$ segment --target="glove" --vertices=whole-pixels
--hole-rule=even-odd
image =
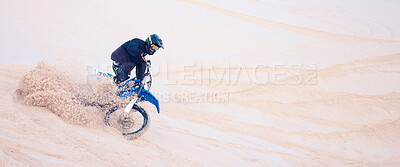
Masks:
[[[144,57],[148,54],[145,53],[141,53],[141,56],[144,61],[145,62],[146,62],[146,58]]]

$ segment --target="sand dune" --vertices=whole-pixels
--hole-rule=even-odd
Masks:
[[[232,1],[216,0],[140,1],[33,1],[0,1],[0,125],[0,166],[400,166],[400,41],[399,2],[394,1],[358,0],[351,1],[335,0],[320,2],[309,0],[301,1],[237,0]],[[150,113],[151,123],[147,132],[137,140],[127,140],[115,129],[102,124],[104,112],[112,104],[124,105],[126,101],[115,96],[113,88],[106,84],[89,83],[90,69],[99,68],[110,70],[110,53],[123,42],[134,37],[144,38],[155,31],[164,39],[166,49],[159,51],[150,58],[154,67],[152,92],[160,99],[161,114],[149,103],[140,104]]]

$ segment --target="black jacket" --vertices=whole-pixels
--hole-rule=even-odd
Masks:
[[[140,39],[136,38],[126,42],[123,44],[112,53],[111,58],[114,61],[120,63],[127,72],[129,72],[137,65],[143,63],[145,63],[144,59],[140,56],[143,54],[143,52],[145,56],[147,53],[147,47],[146,42]]]

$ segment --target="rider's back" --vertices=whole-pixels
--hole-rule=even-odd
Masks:
[[[144,61],[142,57],[141,58],[141,54],[146,53],[145,51],[146,47],[146,43],[143,40],[136,38],[133,39],[128,41],[123,44],[117,49],[112,53],[111,58],[112,60],[122,64],[126,71],[131,71],[133,67],[137,64],[144,63]]]

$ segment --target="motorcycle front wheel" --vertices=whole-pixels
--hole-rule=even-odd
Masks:
[[[115,128],[122,133],[122,135],[128,139],[135,139],[139,137],[145,133],[149,127],[150,121],[148,113],[141,107],[135,104],[132,108],[128,115],[125,113],[123,108],[111,108],[106,114],[104,121],[106,125],[110,126]]]

